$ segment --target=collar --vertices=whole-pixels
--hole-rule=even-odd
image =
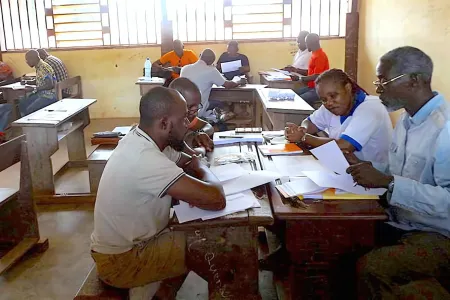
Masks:
[[[197,64],[201,64],[207,66],[208,66],[205,61],[204,61],[200,59],[195,63]]]
[[[354,104],[351,110],[348,115],[344,116],[340,116],[340,123],[343,124],[348,117],[352,116],[354,112],[359,105],[365,101],[367,95],[363,91],[359,89],[356,93],[354,97]]]
[[[143,131],[143,130],[138,127],[140,126],[136,126],[135,129],[134,133],[138,136],[145,139],[156,147],[158,148],[156,144],[148,134]]]
[[[41,58],[38,63],[37,63],[35,67],[36,69],[40,67],[41,67],[41,66],[43,62],[43,61]]]
[[[314,54],[318,53],[323,52],[322,48],[320,48],[314,51],[311,52]]]
[[[419,125],[424,122],[431,113],[445,102],[444,97],[440,94],[436,92],[432,92],[435,96],[419,109],[413,117],[409,117],[410,122],[415,125]]]
[[[308,53],[309,52],[308,49],[303,50],[303,51],[299,49],[298,52],[300,54]]]

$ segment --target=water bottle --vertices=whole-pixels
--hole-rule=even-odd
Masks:
[[[149,57],[147,57],[147,58],[144,65],[144,75],[146,79],[151,79],[151,62]]]

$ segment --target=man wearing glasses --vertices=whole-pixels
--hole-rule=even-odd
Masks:
[[[393,50],[381,57],[377,67],[378,80],[374,82],[383,104],[391,111],[402,109],[406,110],[395,128],[389,154],[389,165],[387,170],[377,170],[370,163],[349,159],[352,166],[347,170],[359,185],[369,188],[386,188],[388,192],[382,201],[390,221],[381,228],[382,248],[374,250],[358,261],[359,293],[360,299],[408,299],[418,295],[431,299],[450,299],[448,289],[450,285],[450,124],[450,108],[443,95],[432,91],[431,84],[433,65],[431,58],[419,49],[411,47],[402,47]]]

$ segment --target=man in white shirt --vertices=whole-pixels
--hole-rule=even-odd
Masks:
[[[306,38],[310,32],[306,31],[301,31],[297,38],[297,42],[299,50],[298,51],[294,57],[293,62],[293,64],[284,68],[286,71],[293,72],[297,73],[301,75],[307,75],[309,63],[312,54],[313,53],[308,50],[306,43]]]
[[[172,198],[182,199],[192,205],[203,209],[218,210],[225,208],[225,196],[220,183],[207,167],[201,164],[196,156],[190,157],[178,151],[184,148],[184,138],[189,122],[187,118],[188,112],[185,100],[177,91],[161,87],[156,87],[143,96],[140,102],[140,124],[122,139],[107,163],[100,181],[94,212],[94,230],[91,237],[91,254],[96,263],[98,274],[102,281],[109,285],[120,288],[130,288],[142,286],[155,282],[184,275],[195,266],[186,250],[186,238],[182,232],[172,232],[167,228]]]
[[[210,93],[213,85],[222,86],[226,88],[233,88],[237,87],[241,84],[245,84],[245,78],[242,82],[237,82],[226,80],[218,70],[212,65],[216,58],[215,53],[210,49],[205,49],[200,56],[200,60],[193,64],[183,67],[179,76],[187,78],[196,84],[200,90],[202,97],[202,109],[198,112],[199,117],[206,117],[210,114],[206,112],[212,110],[216,107],[220,107],[222,106],[220,101],[209,100]]]

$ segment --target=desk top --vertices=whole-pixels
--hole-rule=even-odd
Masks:
[[[19,190],[8,188],[0,188],[0,206],[1,206],[6,203],[10,200],[17,195],[18,191]]]
[[[145,77],[139,77],[135,84],[138,85],[162,85],[165,83],[165,79],[163,78],[156,77],[152,77],[150,80],[146,79],[143,78]]]
[[[96,99],[63,99],[59,101],[22,118],[12,123],[13,126],[20,127],[57,127],[77,114],[96,102]]]
[[[6,89],[21,90],[25,89],[26,86],[35,87],[35,85],[23,85],[19,82],[14,82],[16,83],[7,84],[9,85],[0,86],[0,89]]]
[[[176,230],[189,230],[207,227],[238,226],[258,225],[263,226],[272,224],[274,220],[270,206],[266,185],[252,190],[257,194],[262,208],[253,208],[215,219],[204,221],[200,220],[179,224],[175,216],[169,225]],[[242,167],[249,170],[261,170],[261,166],[256,152],[257,150],[254,145],[235,145],[237,146],[216,147],[214,151],[207,157],[213,166],[214,164],[214,158],[228,154],[245,152],[254,153],[256,157],[255,163],[247,163],[241,164]]]
[[[270,82],[280,82],[278,81],[284,82],[284,81],[288,82],[292,82],[292,81],[291,77],[280,72],[274,71],[265,71],[258,73],[265,78],[264,79]]]
[[[283,92],[287,90],[279,89],[266,88],[264,89],[257,90],[261,99],[263,105],[267,112],[278,113],[297,113],[302,112],[300,113],[310,114],[314,112],[314,108],[312,107],[299,96],[296,94],[294,100],[276,101],[269,101],[269,92],[275,90],[279,90]]]
[[[256,90],[263,89],[267,87],[267,85],[261,84],[245,84],[247,85],[236,87],[237,88],[226,89],[222,86],[219,86],[213,85],[212,90],[233,90],[231,91],[240,90]]]

